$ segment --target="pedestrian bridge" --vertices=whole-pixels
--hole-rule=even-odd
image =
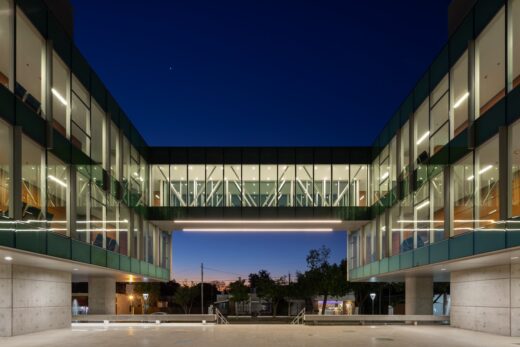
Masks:
[[[367,222],[371,216],[369,189],[369,170],[372,154],[372,147],[346,147],[250,148],[155,148],[150,148],[149,159],[151,180],[151,200],[147,212],[149,220],[166,230],[188,230],[193,231],[213,229],[217,231],[249,230],[254,231],[321,231],[352,230]]]

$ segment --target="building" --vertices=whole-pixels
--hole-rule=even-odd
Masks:
[[[371,147],[331,148],[162,148],[148,146],[72,41],[73,11],[66,0],[0,0],[0,216],[0,336],[8,336],[69,325],[71,317],[71,282],[88,282],[88,300],[90,313],[114,313],[116,308],[115,281],[169,280],[170,276],[171,230],[303,231],[348,231],[349,280],[357,281],[406,281],[406,314],[432,314],[433,281],[451,281],[451,321],[453,326],[508,335],[520,336],[520,230],[517,218],[520,214],[520,120],[520,0],[454,0],[449,10],[450,36],[447,43]]]

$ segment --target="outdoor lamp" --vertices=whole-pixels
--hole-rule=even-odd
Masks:
[[[370,293],[370,297],[372,301],[372,316],[374,313],[374,301],[376,297],[376,293]]]

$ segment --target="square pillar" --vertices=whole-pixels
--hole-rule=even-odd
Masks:
[[[88,284],[88,298],[89,314],[116,314],[116,282],[115,278],[107,277],[89,277]]]
[[[405,314],[410,315],[433,315],[433,280],[432,276],[425,276],[423,277],[407,277],[405,280]]]

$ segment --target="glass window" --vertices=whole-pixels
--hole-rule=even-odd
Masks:
[[[78,82],[74,75],[73,78],[73,85],[71,116],[71,141],[73,145],[82,150],[85,154],[90,155],[90,107],[88,95],[82,95],[87,93],[83,86]]]
[[[70,110],[70,73],[68,68],[56,53],[53,51],[53,62],[52,67],[53,71],[52,86],[51,93],[52,91],[52,102],[53,124],[54,128],[64,136],[68,137],[67,131],[68,117]]]
[[[431,200],[432,204],[431,208],[432,218],[433,238],[433,242],[437,242],[445,239],[450,235],[446,235],[444,225],[444,221],[445,217],[444,208],[445,205],[444,200],[444,176],[442,171],[434,176],[430,182],[431,186]]]
[[[453,165],[453,209],[453,236],[455,236],[473,230],[474,184],[473,155],[471,153]]]
[[[141,255],[140,249],[141,245],[142,227],[142,221],[138,214],[134,213],[133,223],[132,227],[133,231],[130,244],[131,255],[133,258],[140,259]]]
[[[106,117],[104,112],[98,104],[94,100],[92,103],[92,136],[91,157],[94,161],[102,166],[102,168],[106,169],[106,160],[105,155],[106,141],[105,118]]]
[[[89,232],[90,212],[90,174],[88,171],[88,167],[84,166],[77,166],[76,169],[76,232],[75,238],[82,241],[87,242],[87,232]]]
[[[368,172],[367,165],[351,165],[350,186],[350,196],[349,201],[352,206],[368,206],[368,201],[367,203],[368,195]]]
[[[389,163],[389,159],[388,155],[385,159],[380,162],[379,171],[379,195],[381,198],[385,197],[388,192],[391,173],[391,168]]]
[[[129,241],[130,219],[130,213],[129,208],[124,205],[125,204],[120,204],[119,213],[120,213],[119,232],[119,253],[126,255],[130,255],[128,251],[129,251]]]
[[[127,138],[123,135],[121,135],[122,139],[121,158],[122,156],[122,174],[121,181],[123,192],[123,201],[130,205],[129,201],[129,197],[131,168],[132,162],[131,164],[130,148],[130,144]]]
[[[276,183],[277,171],[276,173],[277,166],[268,164],[269,165],[260,165],[260,207],[276,207]]]
[[[414,116],[414,133],[415,155],[415,167],[419,167],[423,164],[426,163],[429,158],[429,134],[430,136],[429,123],[428,100],[425,100],[417,110]]]
[[[11,80],[12,62],[12,43],[13,39],[12,28],[12,13],[13,13],[11,0],[0,0],[0,71],[0,84],[8,88]]]
[[[347,253],[349,258],[348,263],[349,269],[357,268],[361,266],[360,257],[361,251],[360,253],[361,246],[360,244],[361,240],[360,236],[361,232],[360,230],[352,232],[348,235],[349,240],[348,243],[349,248]]]
[[[511,88],[515,88],[519,85],[520,81],[520,14],[520,0],[509,0],[510,6],[509,16],[510,22],[509,42],[511,42],[511,68],[510,68],[512,75],[510,78]]]
[[[415,245],[414,234],[415,234],[414,217],[414,209],[412,205],[412,195],[408,195],[399,203],[400,205],[399,219],[398,221],[400,228],[400,236],[401,242],[399,251],[402,253],[414,249]]]
[[[375,258],[376,254],[376,249],[375,226],[375,222],[370,222],[370,223],[366,225],[363,229],[364,230],[365,242],[365,259],[364,264],[368,264],[376,260]]]
[[[119,180],[120,178],[120,168],[119,159],[120,155],[119,136],[119,130],[115,124],[115,123],[111,122],[110,139],[110,174],[114,179]]]
[[[516,121],[510,128],[510,132],[511,146],[509,147],[511,159],[511,180],[512,202],[512,213],[511,217],[515,217],[520,216],[520,121]]]
[[[505,96],[505,10],[503,7],[480,34],[476,40],[476,82],[477,98],[476,117],[483,114]]]
[[[24,101],[31,108],[37,113],[41,113],[45,108],[44,100],[45,82],[45,40],[26,17],[21,10],[17,10],[16,29],[16,72],[17,84],[15,90],[16,95]]]
[[[389,178],[390,182],[389,185],[389,189],[393,189],[397,184],[397,136],[394,136],[390,142],[389,163],[390,176]]]
[[[169,206],[176,207],[187,207],[187,185],[188,169],[187,165],[170,165],[170,182],[169,186],[170,202]],[[192,165],[190,169],[193,169]]]
[[[224,178],[226,187],[226,206],[235,207],[240,207],[242,199],[241,189],[241,165],[226,165],[225,168]]]
[[[303,165],[299,164],[301,165],[297,165],[296,176],[296,207],[313,207],[313,165]]]
[[[380,233],[380,246],[381,244],[380,251],[380,259],[382,259],[388,257],[388,247],[389,243],[388,238],[388,232],[387,228],[386,223],[385,213],[383,213],[378,216],[378,221]]]
[[[8,124],[1,120],[0,121],[0,148],[3,148],[0,152],[0,217],[8,217],[9,211],[9,198],[12,185],[11,174],[11,167],[13,146],[12,137],[12,129]]]
[[[68,180],[68,167],[53,155],[48,152],[47,171],[47,214],[46,218],[49,223],[50,230],[62,234],[67,234],[67,204],[68,198],[67,194]]]
[[[119,222],[119,204],[109,193],[107,196],[106,220],[105,224],[106,236],[106,249],[113,252],[119,252],[118,237],[119,230],[118,230],[120,226],[125,226],[124,222]]]
[[[201,207],[205,206],[205,165],[189,165],[188,176],[189,181],[188,186],[188,202],[189,206],[194,207]]]
[[[429,245],[430,241],[430,233],[431,229],[430,224],[430,210],[429,189],[429,185],[425,183],[414,195],[414,217],[416,234],[415,239],[415,248],[418,248]]]
[[[409,121],[407,121],[401,129],[399,139],[400,137],[400,166],[399,171],[400,175],[406,176],[408,174],[409,170],[410,151],[409,150],[409,137],[410,139],[409,130]]]
[[[140,157],[139,170],[139,177],[138,177],[141,188],[140,187],[141,194],[140,203],[149,206],[149,173],[148,164],[141,155]]]
[[[213,207],[220,207],[224,206],[223,172],[224,170],[222,165],[206,165],[206,206]]]
[[[349,206],[349,190],[350,186],[349,184],[350,180],[349,169],[349,165],[345,164],[346,165],[332,165],[332,206]]]
[[[499,219],[499,174],[498,170],[499,164],[499,145],[498,136],[496,136],[477,149],[476,160],[477,165],[475,170],[477,198],[478,198],[479,221],[477,227],[482,228],[496,228],[496,223]]]
[[[169,187],[168,189],[169,175],[169,167],[166,165],[152,165],[152,196],[151,198],[152,202],[152,206],[168,206],[168,195]]]
[[[468,114],[469,110],[468,103],[469,98],[468,75],[468,52],[466,51],[453,66],[450,73],[451,78],[450,93],[452,115],[451,124],[451,138],[455,137],[468,127]]]
[[[391,236],[391,245],[390,256],[398,255],[400,253],[401,237],[402,232],[403,234],[402,228],[402,224],[400,220],[400,208],[399,204],[395,204],[390,210],[390,214]]]
[[[430,122],[431,139],[430,144],[430,152],[432,156],[442,149],[442,147],[448,143],[449,139],[449,127],[448,127],[449,111],[448,76],[446,75],[436,88],[432,92],[430,97],[431,101]]]
[[[242,168],[243,197],[242,197],[245,207],[259,207],[259,189],[260,171],[258,165],[243,165]]]
[[[105,248],[104,238],[106,214],[105,205],[104,201],[100,201],[92,197],[91,201],[90,210],[90,218],[89,239],[91,244],[98,247]],[[95,187],[95,184],[91,185]]]
[[[380,198],[380,191],[379,193],[380,185],[380,181],[381,179],[379,171],[380,171],[379,162],[379,157],[377,157],[373,162],[371,166],[371,182],[370,186],[371,192],[371,200],[372,204],[375,204],[379,202]]]
[[[295,165],[278,165],[278,198],[278,207],[294,207],[295,185]]]
[[[325,207],[330,206],[331,186],[331,165],[314,165],[314,175],[313,179],[314,185],[314,206],[321,207]]]
[[[37,144],[24,135],[22,135],[22,200],[23,204],[22,211],[22,216],[24,220],[44,219],[45,208],[42,197],[44,192],[45,186],[43,167],[44,154],[42,148]]]

